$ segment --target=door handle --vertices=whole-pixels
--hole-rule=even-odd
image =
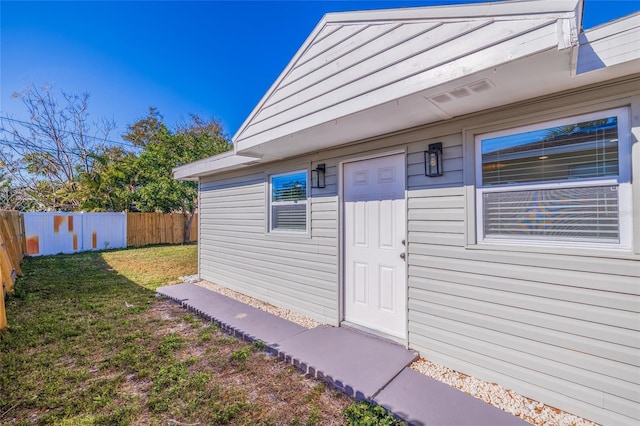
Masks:
[[[400,258],[403,259],[407,258],[406,257],[406,253],[404,252],[403,252],[400,254]]]

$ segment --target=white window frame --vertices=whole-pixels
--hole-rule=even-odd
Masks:
[[[560,246],[617,249],[630,249],[632,245],[632,211],[631,164],[629,108],[622,107],[537,123],[498,131],[479,134],[475,135],[475,176],[476,242],[480,245],[484,244],[491,245],[501,244],[526,246]],[[600,119],[616,115],[618,126],[618,158],[619,172],[617,177],[590,178],[558,181],[526,183],[515,185],[508,184],[483,187],[482,172],[482,141],[488,139],[533,131],[565,125]],[[483,197],[484,193],[583,187],[591,186],[618,186],[618,197],[619,243],[579,241],[564,241],[520,238],[508,236],[498,238],[484,237]]]
[[[309,201],[310,197],[310,178],[307,168],[279,173],[271,174],[268,177],[269,186],[268,184],[268,232],[278,234],[303,235],[308,235],[310,226],[310,211],[310,205]],[[297,174],[299,174],[304,172],[306,183],[306,197],[304,201],[284,201],[274,202],[278,205],[292,205],[304,203],[305,205],[305,230],[282,229],[274,228],[273,223],[273,212],[272,207],[274,203],[273,198],[273,179],[278,177]]]

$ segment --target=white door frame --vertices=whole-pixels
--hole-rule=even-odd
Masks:
[[[408,177],[408,166],[407,162],[408,154],[406,147],[404,148],[374,153],[366,155],[351,157],[338,162],[338,202],[339,224],[339,241],[338,245],[339,269],[339,286],[338,317],[339,324],[343,324],[345,320],[345,234],[344,187],[344,164],[401,154],[404,156],[405,166],[404,180],[405,194],[405,234],[406,247],[405,270],[405,284],[407,287],[405,308],[406,308],[405,316],[406,320],[405,334],[404,341],[397,338],[375,330],[368,329],[365,331],[378,334],[388,339],[397,341],[408,348],[408,336],[409,330],[408,323],[409,319],[408,310],[409,301],[408,282]]]

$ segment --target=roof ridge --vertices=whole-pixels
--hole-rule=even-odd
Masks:
[[[571,15],[575,13],[581,0],[506,0],[493,2],[414,7],[340,12],[333,12],[325,14],[322,20],[325,24],[379,22],[403,20],[407,21],[476,19],[481,18],[513,19],[515,17],[521,17],[518,19],[538,19],[542,16],[548,16],[552,15],[556,17],[560,14],[566,14]]]

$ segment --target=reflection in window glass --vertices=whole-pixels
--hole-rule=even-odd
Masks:
[[[307,196],[306,180],[307,176],[306,171],[297,173],[277,176],[272,177],[272,201],[294,201],[305,200]]]
[[[629,210],[629,197],[623,176],[629,172],[624,153],[628,151],[628,135],[627,109],[621,108],[526,127],[477,136],[476,156],[477,185],[476,192],[478,241],[488,242],[503,241],[542,242],[556,244],[570,242],[614,245],[629,244],[622,230],[628,227],[624,212]]]
[[[275,175],[271,177],[270,217],[270,231],[283,231],[306,232],[307,228],[307,170],[285,174]]]
[[[618,192],[617,187],[605,186],[606,187],[565,188],[494,192],[485,193],[483,198],[484,236],[495,238],[514,237],[528,239],[538,239],[562,241],[582,241],[619,242],[619,221]]]
[[[619,172],[618,155],[618,143],[617,116],[603,119],[583,122],[483,140],[481,144],[482,164],[482,186],[570,180],[574,179],[595,178],[609,176],[617,176]]]

